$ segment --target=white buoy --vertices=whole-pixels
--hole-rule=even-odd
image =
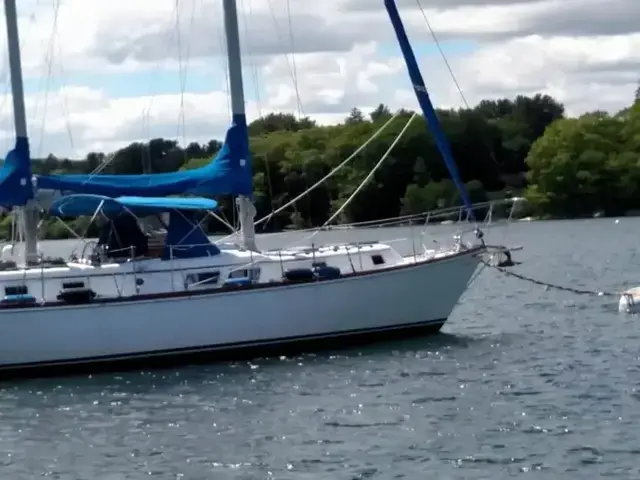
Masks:
[[[504,251],[498,251],[491,255],[491,265],[496,267],[499,266],[504,263],[509,259]]]
[[[640,287],[634,287],[636,288],[629,289],[622,293],[619,302],[618,309],[620,313],[627,313],[631,314],[640,313]]]

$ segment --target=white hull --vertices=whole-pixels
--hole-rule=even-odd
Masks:
[[[10,371],[41,369],[57,365],[82,364],[199,351],[226,351],[269,344],[284,344],[306,339],[431,325],[436,332],[446,321],[479,264],[482,248],[441,258],[310,283],[260,285],[236,290],[218,289],[112,299],[80,305],[59,305],[10,308],[0,312],[0,379]]]

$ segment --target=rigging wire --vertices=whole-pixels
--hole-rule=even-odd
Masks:
[[[373,177],[378,169],[385,161],[409,127],[417,115],[415,111],[399,134],[378,162],[365,178],[349,197],[329,219],[310,236],[303,240],[304,241],[311,239],[336,219],[367,184]]]
[[[150,93],[150,97],[146,107],[143,107],[140,116],[142,123],[141,132],[143,137],[151,138],[150,115],[157,95],[152,92],[156,83],[161,76],[159,73],[160,68],[168,62],[169,56],[165,56],[160,60],[156,61],[155,69],[157,74],[150,76],[148,90]],[[176,31],[172,28],[174,24],[173,17],[178,14],[174,3],[172,14],[167,21],[166,29],[162,44],[168,44]]]
[[[192,44],[192,36],[188,35],[185,55],[187,60],[182,57],[182,35],[179,12],[176,16],[176,23],[178,43],[179,72],[180,78],[180,109],[179,118],[178,137],[182,136],[182,143],[186,146],[186,118],[184,109],[185,105],[184,93],[187,87],[187,80],[189,69],[189,63]],[[189,32],[192,32],[195,20],[195,13],[196,11],[195,0],[191,1],[191,12],[189,22]],[[178,4],[179,0],[176,0],[176,10],[179,10]],[[186,159],[186,148],[184,151]],[[186,65],[183,63],[186,61]]]
[[[225,99],[226,107],[229,119],[232,118],[230,94],[230,88],[229,65],[227,55],[223,53],[220,57],[222,66],[222,70],[224,74],[224,81]],[[217,24],[217,32],[219,40],[220,50],[222,52],[226,52],[226,42],[224,28],[219,24]],[[224,18],[224,14],[222,2],[219,2],[219,18]]]
[[[253,17],[253,4],[252,0],[248,0],[248,6],[245,8],[244,0],[240,0],[240,9],[242,13],[242,27],[246,53],[243,57],[248,57],[249,61],[247,62],[252,78],[251,77],[259,119],[263,115],[262,110],[260,89],[259,88],[259,78],[252,44],[249,40],[249,34],[251,23],[250,21]]]
[[[150,76],[148,87],[150,93],[147,105],[143,107],[140,113],[140,118],[142,122],[142,137],[151,138],[151,127],[150,120],[151,114],[157,95],[153,92],[155,84],[161,76],[158,74]],[[179,22],[179,1],[176,0],[173,6],[172,14],[167,22],[167,26],[162,43],[169,44],[176,34],[180,35]],[[89,174],[89,178],[93,177],[106,169],[113,161],[117,156],[118,150],[105,156],[97,167]],[[186,78],[182,76],[183,64],[182,66],[181,48],[178,48],[178,52],[179,68],[181,76],[181,85],[186,82]],[[166,56],[162,59],[157,61],[155,67],[157,73],[168,61],[170,57]],[[181,112],[183,112],[183,98],[184,88],[181,88]],[[195,16],[195,6],[192,2],[192,21]],[[186,126],[184,126],[184,117],[183,119],[183,136],[186,136]],[[147,152],[142,155],[148,155],[151,153]],[[179,38],[176,40],[179,45],[180,40]]]
[[[426,24],[434,42],[456,87],[457,90],[462,99],[467,110],[471,110],[471,107],[454,73],[450,63],[442,47],[434,29],[433,29],[420,0],[416,0],[416,3]],[[498,169],[500,171],[500,165],[497,159],[492,145],[488,142],[486,137],[482,136],[484,144],[488,151],[490,157]]]
[[[289,54],[285,52],[284,54],[290,74],[294,84],[294,89],[299,112],[304,112],[303,107],[298,87],[297,78],[297,69],[292,65],[295,65],[295,57],[292,52],[293,62],[290,61]],[[280,28],[273,5],[272,0],[267,0],[268,6],[275,28],[276,34],[279,40],[282,41],[280,34]],[[289,14],[289,18],[288,20],[291,27],[292,23],[290,13],[290,9],[288,9]],[[290,40],[292,37],[292,29],[290,26]],[[286,2],[289,8],[289,1]]]
[[[360,153],[376,138],[403,112],[399,109],[366,141],[340,164],[310,187],[304,192],[280,207],[272,213],[255,222],[256,226],[271,218],[294,204],[299,200],[307,195],[335,174]],[[400,136],[405,132],[403,131],[398,135]]]
[[[45,114],[43,115],[42,124],[40,132],[40,141],[38,148],[40,153],[43,146],[46,120],[47,100],[54,61],[56,54],[59,59],[63,59],[61,44],[59,40],[59,30],[58,25],[59,15],[59,11],[61,4],[60,0],[54,0],[54,15],[52,29],[47,57],[48,57],[48,67],[47,84],[45,102]],[[61,81],[60,85],[61,106],[67,135],[69,139],[71,150],[77,154],[77,149],[75,143],[70,119],[71,115],[69,107],[68,96],[63,90],[65,82],[64,81],[66,74],[62,62],[57,62],[58,71],[58,76]]]
[[[65,119],[65,124],[70,143],[71,149],[77,153],[77,147],[76,147],[72,128],[70,119],[71,113],[69,106],[68,95],[63,93],[62,98],[62,106],[63,112]],[[63,79],[67,76],[63,66],[62,61],[58,65],[60,77]],[[57,44],[57,53],[59,58],[62,58],[62,51],[59,41]]]
[[[221,223],[235,233],[237,231],[236,230],[233,225],[230,224],[223,216],[219,215],[212,211],[207,211],[207,214]]]
[[[179,106],[177,132],[177,137],[179,138],[181,132],[184,136],[184,88],[185,78],[183,61],[182,56],[182,44],[181,25],[180,18],[181,20],[179,1],[181,0],[175,0],[174,8],[176,12],[174,26],[176,33],[176,43],[178,62],[178,72],[180,85],[179,102]],[[150,158],[150,153],[148,150],[147,154]]]
[[[49,93],[51,83],[54,57],[54,51],[56,44],[57,34],[57,27],[59,15],[60,0],[54,0],[54,12],[51,36],[50,35],[49,47],[45,56],[46,68],[46,81],[44,89],[44,102],[42,120],[39,134],[39,141],[37,153],[37,157],[41,157],[45,130],[45,125],[47,122],[47,116]],[[36,115],[37,109],[34,115]]]
[[[101,172],[106,168],[109,166],[116,156],[118,152],[117,151],[106,155],[102,160],[100,164],[96,166],[96,167],[93,171],[89,173],[88,177],[88,181],[90,179]]]
[[[302,105],[299,92],[298,84],[298,80],[295,43],[291,10],[290,0],[287,0],[286,3],[289,37],[291,50],[292,66],[292,70],[293,80],[297,103],[298,114],[299,118],[303,117]]]
[[[470,110],[470,106],[456,77],[451,66],[449,61],[442,48],[438,38],[436,34],[429,21],[425,11],[421,4],[421,0],[416,0],[416,3],[427,26],[434,42],[456,87],[466,107]]]
[[[148,85],[149,99],[146,106],[142,107],[139,117],[142,123],[141,130],[142,137],[151,138],[151,127],[150,122],[151,112],[155,102],[157,95],[153,93],[154,87],[161,75],[156,74],[151,76]],[[167,21],[165,32],[161,44],[170,44],[176,32],[174,16],[179,16],[177,1],[173,6],[172,14]],[[116,151],[108,154],[104,157],[99,165],[90,173],[88,178],[91,178],[105,170],[115,159],[120,152]],[[166,56],[160,60],[156,61],[155,68],[157,74],[160,70],[168,61],[169,57]]]
[[[252,44],[249,40],[249,34],[252,18],[253,20],[253,0],[248,0],[248,6],[245,10],[244,1],[241,0],[241,7],[243,23],[243,33],[245,40],[247,53],[246,55],[249,59],[249,68],[251,73],[255,99],[258,114],[258,118],[263,118],[258,69],[255,60],[255,55],[253,51]],[[269,161],[265,155],[263,158],[269,198],[271,210],[272,214],[276,207],[275,206]]]
[[[303,118],[302,102],[300,97],[299,88],[297,68],[297,59],[294,34],[290,0],[286,0],[286,6],[288,27],[289,39],[289,43],[291,50],[291,59],[293,83],[296,99],[296,103],[298,116],[299,120]],[[310,215],[312,210],[311,196],[307,195],[306,200],[307,214]],[[305,175],[305,186],[308,187],[307,178]],[[297,204],[293,206],[298,214]]]
[[[293,205],[327,180],[334,175],[352,160],[361,152],[388,127],[402,112],[402,110],[398,110],[369,138],[345,160],[304,192],[294,198],[280,207],[276,210],[255,222],[254,227],[270,219]],[[223,242],[234,236],[236,234],[230,234],[216,241],[215,243]],[[404,132],[400,132],[397,138],[401,137]]]

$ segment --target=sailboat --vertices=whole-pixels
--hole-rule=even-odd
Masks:
[[[277,252],[260,252],[255,242],[252,174],[244,101],[236,0],[223,0],[232,111],[232,121],[221,150],[209,165],[195,170],[162,174],[130,175],[66,175],[32,176],[24,104],[15,0],[5,0],[16,136],[15,148],[7,154],[0,176],[0,205],[18,210],[25,243],[24,265],[0,272],[0,354],[0,380],[14,376],[41,375],[78,369],[123,368],[139,364],[172,365],[198,357],[208,360],[303,350],[322,343],[334,347],[344,343],[440,331],[473,277],[487,250],[480,229],[469,242],[457,236],[450,247],[404,257],[387,244],[377,242],[313,247]],[[37,195],[51,191],[62,193],[46,207],[52,216],[91,215],[102,220],[104,235],[81,256],[58,266],[38,263],[35,229],[38,213]],[[471,219],[474,212],[427,92],[394,0],[383,0],[399,42],[418,101]],[[240,214],[243,246],[221,248],[209,241],[199,222],[199,213],[215,210],[217,203],[208,197],[225,194],[236,196]],[[167,235],[161,248],[152,248],[137,227],[136,218],[153,215],[164,216]]]

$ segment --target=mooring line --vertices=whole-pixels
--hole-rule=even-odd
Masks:
[[[507,276],[519,279],[519,280],[538,285],[550,289],[572,293],[577,295],[594,296],[618,297],[624,295],[631,297],[630,294],[623,292],[612,292],[581,289],[552,283],[543,281],[524,275],[514,272],[503,267],[499,267],[483,260],[482,263],[486,266],[498,271]]]

